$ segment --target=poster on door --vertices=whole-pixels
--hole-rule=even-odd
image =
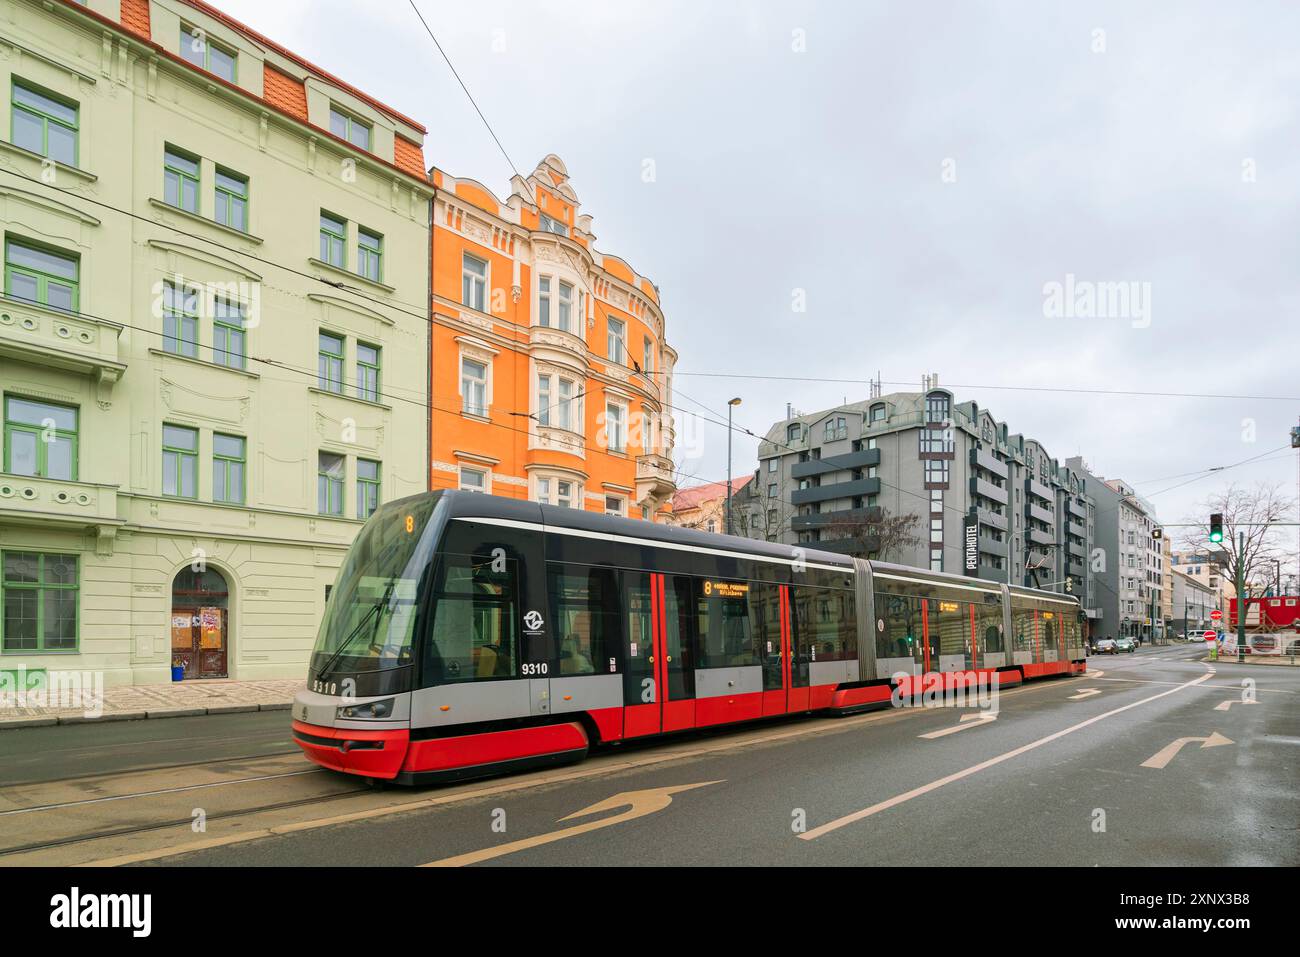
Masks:
[[[204,649],[220,649],[222,645],[222,609],[204,606],[199,612],[200,634],[200,647]]]
[[[188,612],[184,613],[173,612],[171,620],[171,641],[173,650],[192,650],[192,617]]]

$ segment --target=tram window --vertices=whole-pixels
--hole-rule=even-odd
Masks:
[[[1044,611],[1039,613],[1039,621],[1042,644],[1044,649],[1053,651],[1057,649],[1057,638],[1059,622],[1057,612]]]
[[[970,654],[971,624],[969,603],[941,600],[933,600],[928,603],[929,627],[932,650],[935,645],[934,636],[938,636],[938,647],[940,655],[964,656]]]
[[[431,683],[514,677],[518,674],[518,646],[516,598],[517,568],[515,560],[483,555],[443,554],[440,558],[435,588],[429,666]]]
[[[856,625],[854,597],[849,591],[798,586],[793,589],[793,597],[796,631],[809,648],[812,661],[845,660],[856,657]]]
[[[548,567],[548,587],[551,615],[559,650],[558,670],[561,675],[581,675],[610,672],[609,659],[618,657],[621,609],[622,603],[618,585],[618,572],[609,568],[585,568],[553,564]]]
[[[919,598],[885,594],[877,592],[875,598],[877,617],[884,622],[884,630],[876,629],[877,658],[914,658],[914,649],[919,647],[922,635],[921,603]]]
[[[1012,608],[1012,619],[1014,643],[1013,651],[1032,651],[1034,647],[1034,611],[1030,609],[1022,609]]]
[[[762,658],[756,645],[749,614],[749,584],[741,582],[716,582],[712,580],[697,580],[695,584],[699,641],[699,668],[711,668],[762,665]]]
[[[642,572],[625,572],[627,629],[626,663],[624,673],[624,704],[637,705],[660,700],[653,686],[654,678],[651,600],[651,580],[649,574]]]
[[[680,700],[694,697],[695,641],[695,631],[693,581],[689,576],[677,575],[668,579],[665,590],[665,620],[666,652],[668,659],[668,695],[670,700]]]
[[[782,658],[780,615],[780,594],[778,585],[762,583],[754,583],[750,586],[749,605],[751,624],[763,666],[763,686],[765,690],[780,689],[782,685]]]
[[[979,640],[979,650],[981,654],[989,653],[995,654],[1004,652],[1002,604],[989,604],[976,605],[976,613],[977,633]]]

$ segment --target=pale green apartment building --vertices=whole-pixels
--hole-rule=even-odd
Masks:
[[[4,297],[0,302],[0,399],[4,433],[0,495],[0,670],[14,675],[59,670],[102,670],[106,684],[165,682],[178,662],[187,679],[301,677],[336,568],[374,504],[426,489],[430,189],[423,164],[423,127],[196,0],[0,0],[0,229],[3,233]]]

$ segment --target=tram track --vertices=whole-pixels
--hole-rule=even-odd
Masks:
[[[166,830],[170,828],[189,828],[193,822],[192,818],[186,817],[149,824],[126,826],[111,830],[104,830],[69,836],[55,840],[12,846],[0,847],[0,860],[19,854],[70,846],[105,839]],[[344,789],[303,799],[278,802],[240,809],[235,811],[213,814],[207,817],[207,821],[225,821],[265,812],[324,804],[330,801],[366,793],[367,789],[363,786]]]
[[[215,822],[229,822],[269,812],[310,807],[367,793],[365,782],[333,775],[306,762],[298,753],[287,752],[250,758],[221,758],[153,768],[11,785],[0,788],[0,861],[7,862],[22,855],[115,838],[177,829],[179,840],[189,840]]]

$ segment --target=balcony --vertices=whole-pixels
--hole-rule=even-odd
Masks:
[[[984,480],[973,477],[970,480],[969,490],[972,495],[978,495],[1005,506],[1008,502],[1008,491]]]
[[[1084,544],[1067,538],[1066,547],[1067,552],[1074,555],[1084,556],[1086,553],[1086,548]]]
[[[1025,478],[1025,488],[1027,495],[1035,496],[1049,504],[1053,502],[1053,495],[1052,490],[1048,487],[1031,478]]]
[[[805,515],[797,515],[792,518],[791,527],[796,531],[824,528],[835,525],[866,525],[879,523],[884,515],[879,507],[848,509]]]
[[[1066,572],[1069,576],[1081,578],[1085,578],[1085,567],[1082,561],[1069,560],[1066,564]]]
[[[1033,528],[1029,528],[1026,533],[1026,539],[1033,544],[1046,547],[1055,544],[1053,534]]]
[[[976,508],[977,519],[979,524],[988,526],[1003,532],[1008,531],[1009,525],[1006,516],[997,513],[985,508]]]
[[[867,535],[859,538],[845,538],[809,543],[816,549],[860,557],[878,553],[882,545],[882,541],[879,535]]]
[[[1085,521],[1087,517],[1086,506],[1073,499],[1068,499],[1066,505],[1067,511],[1073,516]]]
[[[566,366],[578,373],[585,379],[588,373],[588,349],[584,340],[578,336],[555,328],[536,326],[529,328],[529,351],[535,361],[552,362]]]
[[[37,304],[5,298],[0,300],[0,355],[30,364],[92,376],[99,387],[98,400],[107,401],[113,385],[125,372],[127,364],[119,354],[119,341],[123,327],[115,323],[78,314],[66,313]]]
[[[843,482],[824,486],[796,490],[791,493],[791,503],[795,506],[837,499],[879,494],[881,485],[880,480],[875,478]]]
[[[1034,519],[1048,525],[1054,525],[1055,521],[1055,516],[1053,512],[1033,504],[1027,504],[1025,510],[1026,517]]]
[[[8,474],[0,474],[0,519],[7,523],[45,527],[83,528],[95,531],[97,539],[96,551],[102,556],[111,555],[113,542],[117,529],[126,523],[118,515],[118,486]]]
[[[651,454],[638,456],[636,460],[636,486],[638,503],[652,505],[652,510],[673,495],[677,488],[674,478],[674,466],[672,460],[665,456]]]
[[[1068,521],[1066,527],[1067,533],[1080,539],[1086,539],[1086,527],[1082,524],[1072,521]]]
[[[866,449],[859,451],[796,463],[791,467],[791,477],[797,480],[838,471],[847,471],[860,468],[879,466],[881,458],[879,449]]]
[[[980,534],[977,538],[977,544],[978,552],[999,556],[1006,556],[1008,552],[1008,544],[1007,540],[999,541],[985,534]]]
[[[970,465],[983,469],[1005,480],[1008,475],[1007,465],[999,460],[985,449],[971,447],[969,458]]]

